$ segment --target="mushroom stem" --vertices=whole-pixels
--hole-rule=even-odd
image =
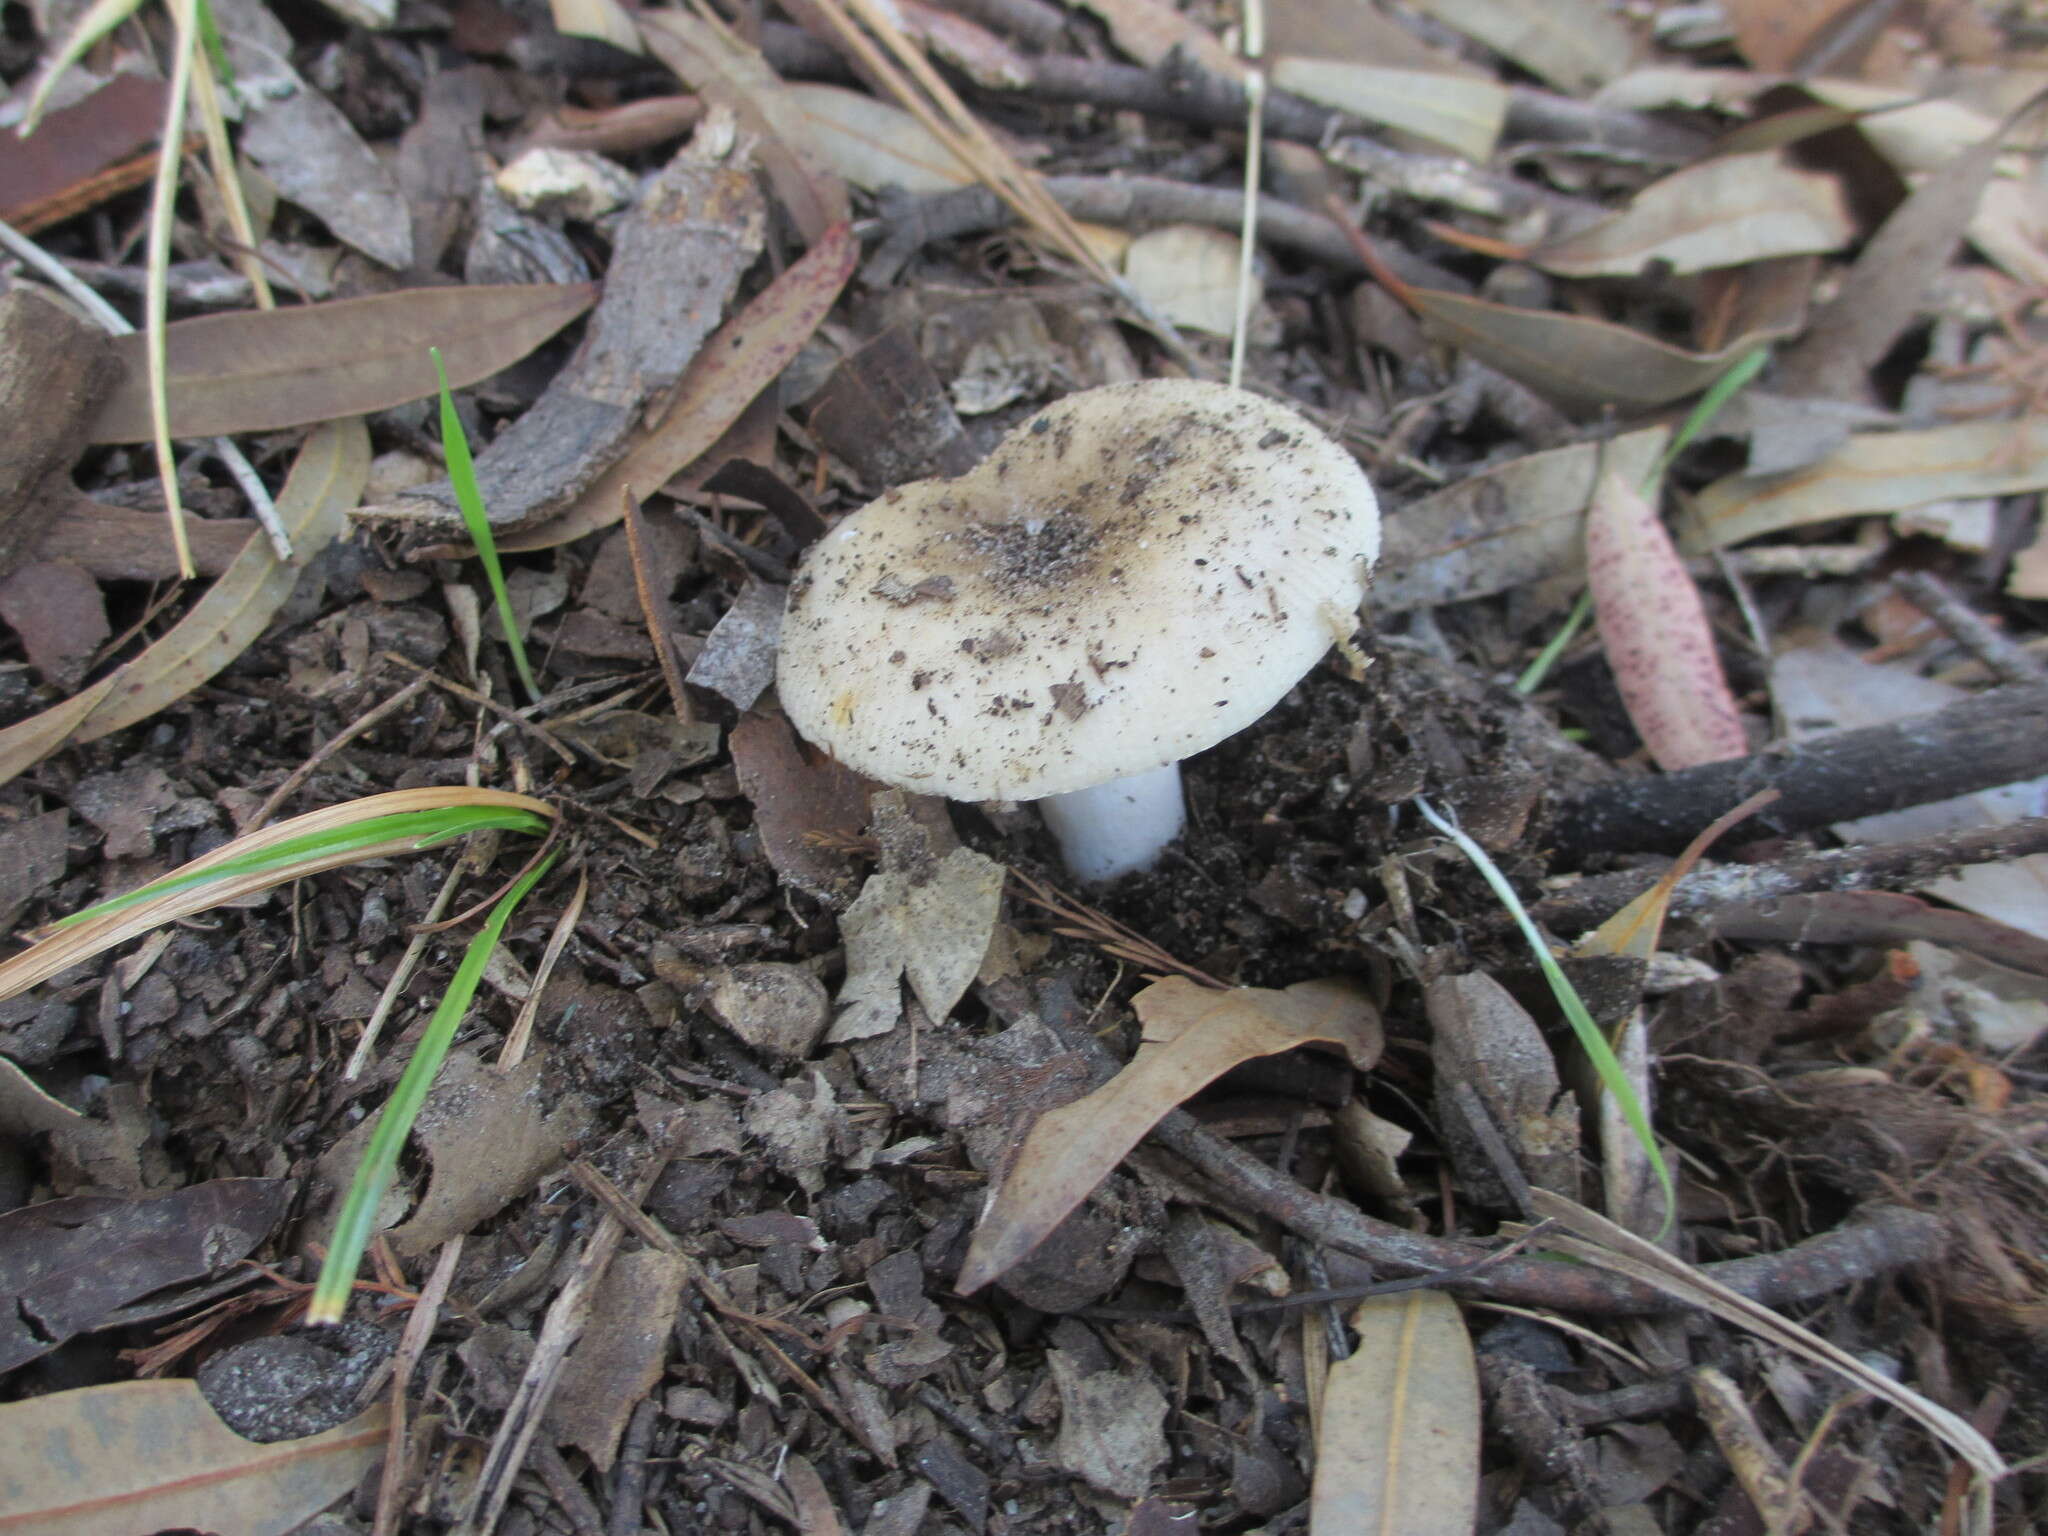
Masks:
[[[1060,847],[1067,870],[1082,882],[1102,882],[1151,866],[1184,826],[1184,804],[1178,763],[1044,799],[1041,803],[1043,818]]]

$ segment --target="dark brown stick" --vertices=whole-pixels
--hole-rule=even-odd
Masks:
[[[1239,188],[1200,186],[1149,176],[1061,176],[1046,178],[1046,191],[1070,214],[1081,220],[1119,225],[1197,223],[1235,230],[1242,225],[1243,201]],[[884,200],[888,237],[862,271],[863,281],[879,286],[893,280],[903,261],[922,244],[1008,226],[1015,216],[987,188],[972,187],[915,199]],[[1345,230],[1329,217],[1264,194],[1259,201],[1259,236],[1264,242],[1347,274],[1362,274],[1365,270]],[[1378,251],[1400,278],[1421,287],[1468,291],[1470,285],[1435,264],[1383,241]]]
[[[1713,818],[1759,789],[1777,788],[1783,797],[1752,822],[1787,834],[1975,792],[2038,776],[2048,758],[2048,684],[1998,689],[1907,720],[1776,746],[1749,757],[1661,775],[1611,782],[1562,805],[1554,825],[1554,843],[1567,861],[1592,851],[1676,851]]]
[[[1228,1193],[1302,1237],[1405,1273],[1463,1268],[1484,1258],[1488,1250],[1476,1244],[1428,1236],[1373,1219],[1344,1201],[1310,1191],[1242,1149],[1203,1130],[1191,1114],[1176,1109],[1153,1130],[1152,1139],[1182,1156]],[[1776,1253],[1700,1266],[1715,1281],[1768,1306],[1786,1305],[1828,1293],[1889,1270],[1934,1261],[1946,1245],[1939,1217],[1901,1207],[1868,1207],[1842,1226]],[[1514,1303],[1604,1315],[1630,1315],[1673,1311],[1673,1298],[1614,1273],[1519,1257],[1488,1266],[1449,1287],[1461,1293]]]
[[[2001,862],[2048,851],[2048,816],[2003,825],[1937,833],[1907,841],[1856,846],[1763,865],[1710,865],[1699,868],[1678,883],[1672,894],[1667,913],[1673,920],[1700,916],[1730,905],[1776,901],[1791,895],[1864,889],[1912,890],[1970,865]],[[1532,917],[1555,933],[1570,935],[1595,927],[1654,884],[1662,871],[1654,869],[1632,869],[1585,880],[1530,907]]]
[[[2031,653],[2000,632],[1931,573],[1905,572],[1893,577],[1893,585],[1980,662],[2002,683],[2039,683],[2048,680],[2048,669]]]

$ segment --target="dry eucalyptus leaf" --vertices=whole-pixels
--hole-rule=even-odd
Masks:
[[[1565,92],[1588,92],[1630,69],[1639,51],[1634,37],[1618,15],[1600,0],[1421,0],[1424,12],[1477,40]]]
[[[1211,33],[1164,0],[1083,0],[1085,7],[1105,23],[1116,46],[1128,56],[1149,67],[1159,67],[1177,48],[1206,71],[1235,79],[1242,71],[1242,63]]]
[[[239,149],[269,176],[281,198],[317,216],[335,237],[394,272],[411,268],[414,253],[409,209],[388,165],[365,143],[343,112],[323,95],[301,82],[288,95],[245,94],[250,109],[239,134]]]
[[[1588,577],[1603,646],[1631,720],[1657,764],[1667,772],[1747,754],[1747,737],[1724,673],[1698,590],[1653,505],[1630,483],[1609,469],[1594,494],[1586,524]]]
[[[0,1213],[0,1290],[11,1302],[0,1322],[0,1373],[41,1356],[78,1334],[106,1324],[112,1314],[152,1292],[205,1279],[251,1254],[283,1217],[293,1185],[282,1179],[230,1178],[198,1183],[159,1198],[134,1199],[95,1195],[50,1200]]]
[[[1700,495],[1683,543],[1687,549],[1725,547],[1790,527],[1870,513],[1891,513],[1934,501],[2010,494],[2048,486],[2048,416],[2028,416],[2004,422],[1972,422],[1923,430],[1853,435],[1836,451],[1798,471],[1766,476],[1734,475],[1712,483]]]
[[[183,619],[136,658],[72,699],[0,731],[0,783],[26,769],[70,740],[90,741],[145,719],[207,681],[247,648],[268,624],[297,582],[300,568],[280,562],[266,540],[251,540]],[[360,418],[347,418],[316,430],[306,439],[277,503],[279,517],[301,560],[310,559],[342,532],[348,511],[356,505],[370,462],[368,434]]]
[[[1668,430],[1658,426],[1626,434],[1603,443],[1582,443],[1522,456],[1469,476],[1402,509],[1384,524],[1384,553],[1374,578],[1372,604],[1377,612],[1398,612],[1486,596],[1580,571],[1585,565],[1585,513],[1605,465],[1633,485],[1649,474],[1668,440]]]
[[[1920,313],[1928,289],[1959,243],[1996,168],[2001,142],[2022,118],[2032,113],[2044,98],[2037,94],[2004,120],[1989,137],[1949,161],[1938,175],[1928,177],[1885,221],[1844,276],[1838,296],[1814,315],[1804,335],[1778,360],[1777,387],[1785,393],[1861,400],[1868,393],[1867,375]]]
[[[809,244],[816,245],[830,227],[848,220],[849,208],[844,181],[817,156],[801,107],[755,48],[721,22],[678,9],[642,13],[638,20],[646,49],[708,101],[730,110],[749,133],[760,138],[758,152],[780,203]]]
[[[19,1536],[108,1536],[112,1532],[194,1528],[246,1536],[284,1536],[353,1488],[385,1451],[387,1409],[381,1403],[345,1425],[308,1438],[261,1444],[244,1439],[221,1422],[192,1380],[133,1380],[82,1388],[0,1406],[0,1528]]]
[[[1842,189],[1835,177],[1797,169],[1779,152],[1714,157],[1661,179],[1638,192],[1624,211],[1597,225],[1540,248],[1529,257],[1536,265],[1565,276],[1637,275],[1654,262],[1679,275],[1793,255],[1834,251],[1846,245],[1856,232]]]
[[[478,487],[494,530],[519,531],[564,514],[627,455],[637,440],[644,412],[666,401],[714,328],[765,240],[766,204],[747,165],[725,157],[708,124],[649,181],[618,227],[603,289],[579,347],[536,402],[474,455]],[[453,491],[445,481],[414,489],[361,515],[439,529],[461,529]]]
[[[1527,1182],[1576,1197],[1578,1189],[1578,1108],[1564,1093],[1556,1062],[1535,1021],[1499,983],[1485,973],[1440,978],[1424,989],[1440,1108],[1439,1120],[1455,1123],[1450,1109],[1442,1107],[1446,1089],[1455,1083],[1470,1085],[1513,1153]],[[1477,1160],[1481,1183],[1497,1183],[1484,1160]],[[1510,1206],[1497,1188],[1488,1203]]]
[[[515,363],[590,307],[597,293],[595,284],[431,287],[324,303],[205,316],[175,322],[165,329],[170,422],[174,438],[274,430],[381,410],[436,394],[438,384],[427,348],[439,346],[453,388],[471,385]],[[101,406],[91,429],[95,443],[142,442],[151,438],[143,335],[137,333],[112,343],[127,371]]]
[[[638,435],[622,460],[595,481],[562,515],[499,542],[501,551],[526,551],[557,546],[614,524],[622,517],[623,496],[629,488],[644,494],[698,461],[786,368],[818,328],[852,272],[861,247],[847,224],[838,225],[706,341],[653,425]]]
[[[1344,981],[1304,981],[1282,991],[1254,988],[1212,989],[1172,976],[1141,991],[1132,1004],[1144,1027],[1144,1043],[1127,1066],[1095,1092],[1039,1116],[976,1230],[956,1288],[969,1295],[1018,1263],[1088,1196],[1163,1115],[1242,1062],[1309,1044],[1336,1045],[1358,1071],[1370,1070],[1383,1044],[1377,1012],[1359,989]]]
[[[915,195],[943,192],[974,183],[976,177],[910,112],[861,92],[823,84],[797,84],[785,87],[807,130],[810,148],[819,160],[850,184],[871,192],[893,185]]]
[[[1708,353],[1690,351],[1606,321],[1559,312],[1520,308],[1439,290],[1416,289],[1412,295],[1429,331],[1568,409],[1587,413],[1617,406],[1658,407],[1702,391],[1750,351],[1790,329],[1790,325],[1755,331]]]
[[[1147,232],[1131,242],[1124,255],[1124,276],[1130,287],[1164,317],[1178,327],[1225,337],[1233,332],[1237,316],[1241,241],[1237,234],[1207,226],[1173,224]],[[1251,301],[1255,307],[1262,296],[1262,286],[1254,275]]]
[[[1439,1291],[1419,1290],[1363,1302],[1349,1320],[1360,1337],[1354,1353],[1329,1367],[1318,1424],[1309,1528],[1318,1536],[1370,1531],[1380,1536],[1470,1536],[1478,1514],[1481,1415],[1477,1370],[1470,1340],[1456,1303]]]
[[[1507,89],[1492,79],[1457,73],[1388,68],[1299,57],[1278,57],[1269,70],[1275,87],[1372,122],[1429,140],[1477,162],[1489,161],[1498,142],[1509,99]]]

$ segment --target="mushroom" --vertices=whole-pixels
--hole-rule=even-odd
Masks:
[[[777,676],[781,703],[799,733],[853,769],[892,786],[963,800],[1039,800],[1072,875],[1095,882],[1149,866],[1184,825],[1179,762],[1260,718],[1353,626],[1380,540],[1376,497],[1357,463],[1295,411],[1238,389],[1186,379],[1108,385],[1066,396],[1011,432],[980,465],[959,478],[903,484],[844,519],[809,551],[789,593]]]

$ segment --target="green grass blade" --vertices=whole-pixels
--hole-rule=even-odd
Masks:
[[[479,932],[472,938],[443,997],[378,1118],[368,1146],[352,1177],[310,1304],[308,1321],[317,1324],[339,1322],[345,1312],[357,1270],[374,1232],[376,1212],[395,1173],[400,1154],[479,985],[486,962],[514,911],[555,861],[552,853],[519,879],[495,905]]]
[[[1420,814],[1456,845],[1481,874],[1516,923],[1605,1090],[1615,1098],[1626,1123],[1646,1153],[1665,1201],[1665,1218],[1657,1238],[1667,1235],[1676,1216],[1676,1195],[1674,1179],[1660,1149],[1640,1098],[1636,1095],[1614,1051],[1560,966],[1508,880],[1484,850],[1457,826],[1440,815],[1426,800],[1413,801]]]
[[[1582,592],[1563,625],[1516,681],[1516,690],[1526,695],[1534,693],[1542,684],[1593,613],[1593,602],[1590,589]]]
[[[370,848],[409,836],[415,852],[473,832],[494,828],[544,835],[549,822],[535,813],[510,807],[466,806],[373,817],[350,826],[311,833],[197,871],[167,877],[74,913],[52,926],[62,927],[132,907],[166,893],[250,874],[282,869],[354,848]]]
[[[212,67],[217,83],[222,90],[234,91],[236,83],[236,76],[212,7],[208,0],[198,0],[196,7],[196,18],[199,29],[201,45]]]
[[[1664,452],[1643,481],[1641,488],[1646,496],[1650,494],[1674,461],[1707,427],[1733,397],[1753,380],[1769,361],[1772,349],[1767,345],[1759,345],[1732,364],[1704,393],[1671,439]]]
[[[532,671],[504,581],[501,563],[480,491],[465,434],[456,412],[440,350],[435,347],[429,349],[439,383],[440,423],[449,476],[465,526],[483,564],[518,676],[530,699],[536,702],[543,696]]]
[[[1772,351],[1762,344],[1737,360],[1703,393],[1640,486],[1646,496],[1651,495],[1673,462],[1706,428],[1737,393],[1752,381],[1768,362]],[[1548,643],[1514,684],[1523,695],[1535,692],[1593,612],[1590,592],[1582,593],[1559,633]]]

